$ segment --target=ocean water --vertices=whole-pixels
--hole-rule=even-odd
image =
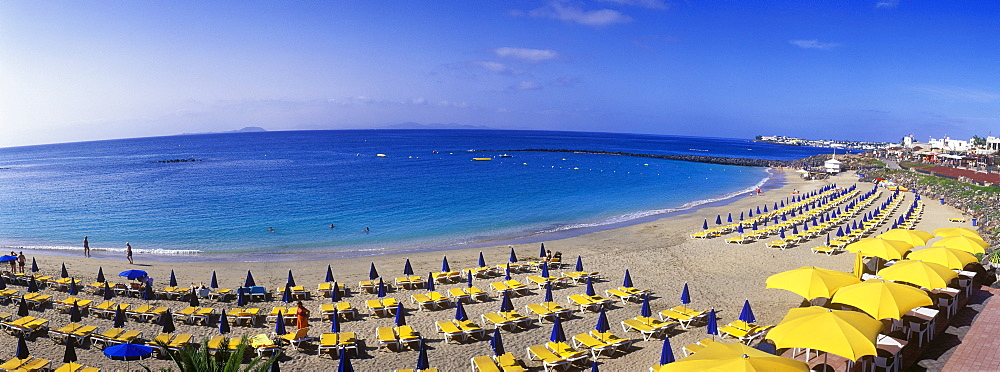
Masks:
[[[205,134],[58,144],[0,149],[0,246],[79,251],[85,235],[95,250],[121,250],[128,241],[137,253],[163,254],[211,253],[257,257],[265,254],[375,252],[386,250],[437,248],[611,225],[694,206],[748,191],[770,177],[765,169],[607,155],[537,152],[511,152],[512,157],[499,158],[495,152],[468,152],[472,149],[512,149],[535,148],[596,150],[662,154],[689,154],[788,160],[823,153],[830,149],[780,146],[733,139],[598,133],[465,130],[348,130]],[[474,157],[491,157],[493,161],[472,161]],[[189,162],[161,162],[176,159],[195,159]]]

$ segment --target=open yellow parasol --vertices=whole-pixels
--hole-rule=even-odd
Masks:
[[[849,252],[857,253],[863,256],[872,257],[877,257],[889,260],[901,259],[904,253],[913,248],[913,245],[902,241],[881,239],[879,238],[864,238],[854,243],[847,245],[845,249]]]
[[[917,260],[936,263],[944,266],[950,269],[962,269],[970,263],[979,262],[977,258],[967,251],[943,246],[933,246],[933,247],[912,251],[907,256],[907,260]]]
[[[933,234],[922,231],[896,228],[888,231],[877,236],[878,238],[901,241],[908,243],[912,246],[918,246],[926,244],[927,242],[935,237]]]
[[[985,253],[985,249],[990,245],[980,238],[962,235],[957,236],[952,236],[946,237],[933,243],[931,247],[945,247],[962,250],[972,254],[980,254]]]
[[[847,273],[833,270],[809,266],[804,266],[799,268],[775,274],[766,279],[766,288],[772,288],[788,290],[801,296],[808,300],[820,297],[830,298],[842,286],[860,283],[859,279]]]
[[[777,356],[761,351],[740,343],[732,343],[716,342],[710,344],[695,354],[668,364],[659,367],[658,372],[701,371],[735,372],[744,371],[771,371],[780,372],[809,371],[809,366],[804,362],[788,358]]]
[[[904,282],[914,284],[928,289],[941,288],[946,288],[951,280],[959,275],[947,267],[940,264],[910,259],[896,261],[894,265],[880,270],[878,273],[883,279]]]
[[[948,227],[946,228],[940,228],[933,230],[933,233],[938,236],[944,237],[957,236],[965,236],[982,239],[980,235],[976,230],[968,228],[960,227]]]
[[[871,280],[852,285],[841,288],[832,298],[832,302],[849,305],[859,309],[876,319],[899,319],[907,312],[916,307],[934,304],[926,292],[908,285],[895,283],[885,280]]]
[[[803,308],[796,308],[789,310],[784,319],[767,334],[766,338],[774,341],[777,348],[806,348],[824,351],[833,354],[855,361],[864,356],[876,354],[875,342],[878,335],[882,328],[882,323],[861,312],[836,310],[815,306]]]

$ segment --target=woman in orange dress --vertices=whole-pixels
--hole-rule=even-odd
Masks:
[[[296,315],[297,318],[296,323],[296,328],[300,329],[309,327],[308,321],[310,313],[309,310],[306,309],[301,301],[297,301],[297,310]]]

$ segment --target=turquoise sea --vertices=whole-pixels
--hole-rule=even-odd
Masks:
[[[599,133],[472,130],[345,130],[204,134],[57,144],[0,149],[0,246],[54,251],[48,253],[78,254],[85,235],[97,252],[121,250],[128,241],[138,254],[221,254],[236,259],[260,259],[278,253],[368,254],[401,249],[430,249],[522,239],[619,225],[737,195],[763,184],[770,174],[764,169],[622,156],[540,152],[510,152],[511,157],[499,157],[499,152],[468,152],[472,149],[576,149],[661,154],[688,154],[787,160],[831,152],[821,148],[780,146],[735,139]],[[474,161],[473,157],[493,157],[492,161]]]

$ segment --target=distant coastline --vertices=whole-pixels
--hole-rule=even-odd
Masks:
[[[654,154],[634,153],[617,151],[617,152],[594,150],[549,149],[514,149],[496,150],[491,149],[487,150],[473,150],[473,152],[546,152],[612,155],[674,160],[725,165],[743,166],[752,167],[780,167],[800,166],[804,164],[803,159],[790,161],[765,159],[709,156],[693,155],[668,155]]]

